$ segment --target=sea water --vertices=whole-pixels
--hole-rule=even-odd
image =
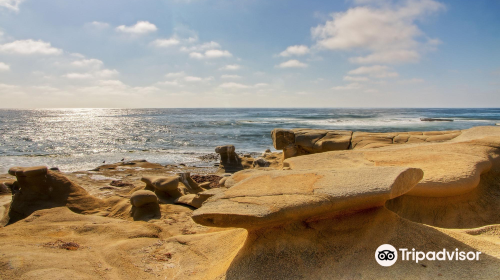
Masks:
[[[266,149],[272,149],[271,130],[275,128],[302,128],[333,129],[377,132],[400,131],[424,131],[465,129],[476,126],[491,126],[500,122],[500,109],[300,109],[268,109],[236,108],[228,109],[214,108],[212,109],[34,109],[30,110],[18,109],[0,109],[0,173],[4,173],[12,166],[46,165],[50,167],[57,166],[63,171],[87,170],[102,164],[116,162],[122,160],[142,159],[163,164],[176,164],[183,163],[195,166],[211,164],[200,160],[199,156],[209,153],[213,153],[216,146],[230,144],[235,145],[237,152],[262,152]],[[423,122],[419,118],[441,118],[452,119],[452,122]]]

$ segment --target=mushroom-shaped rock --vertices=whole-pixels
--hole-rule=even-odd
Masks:
[[[147,204],[158,204],[158,199],[155,193],[151,191],[145,190],[140,190],[133,193],[130,199],[132,206],[137,207],[141,207]]]
[[[235,151],[235,147],[232,145],[226,145],[224,146],[219,146],[215,148],[215,152],[219,154],[220,156],[220,161],[218,173],[232,173],[243,169],[242,163],[241,162],[241,158],[237,155]]]
[[[9,174],[18,177],[33,177],[41,175],[46,175],[48,170],[46,166],[37,166],[33,167],[13,167],[8,170]]]
[[[103,201],[88,194],[87,191],[67,178],[59,172],[51,171],[44,166],[38,166],[34,167],[12,167],[9,171],[10,175],[16,176],[17,180],[13,185],[16,188],[12,190],[14,194],[9,212],[9,223],[13,223],[28,216],[36,210],[65,206],[75,212],[80,213],[87,211],[94,211],[103,204]]]
[[[423,171],[417,168],[399,167],[362,167],[354,169],[313,171],[276,171],[258,172],[228,189],[206,201],[203,206],[194,212],[192,217],[194,221],[205,226],[226,227],[237,227],[252,229],[286,223],[291,221],[312,220],[322,217],[331,216],[382,206],[388,200],[399,196],[407,192],[417,184],[423,177]]]

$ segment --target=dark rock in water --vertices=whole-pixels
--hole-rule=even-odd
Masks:
[[[53,167],[48,170],[50,170],[60,172],[60,169],[57,167]]]
[[[420,118],[421,121],[431,121],[429,122],[436,121],[443,121],[450,122],[454,121],[453,119],[449,119],[435,118]]]

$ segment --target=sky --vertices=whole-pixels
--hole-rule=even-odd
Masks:
[[[308,0],[132,0],[0,0],[0,108],[96,108],[247,107],[500,107],[500,1],[494,0],[400,0],[348,0],[330,1]]]

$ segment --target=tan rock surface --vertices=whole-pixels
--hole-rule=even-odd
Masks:
[[[193,221],[206,226],[255,228],[282,223],[292,220],[301,220],[312,219],[324,215],[331,215],[342,211],[351,212],[383,205],[387,200],[402,195],[412,188],[424,176],[420,169],[388,167],[363,167],[350,170],[334,170],[313,172],[277,171],[259,172],[255,175],[241,181],[235,185],[210,199],[199,209],[193,212]]]

